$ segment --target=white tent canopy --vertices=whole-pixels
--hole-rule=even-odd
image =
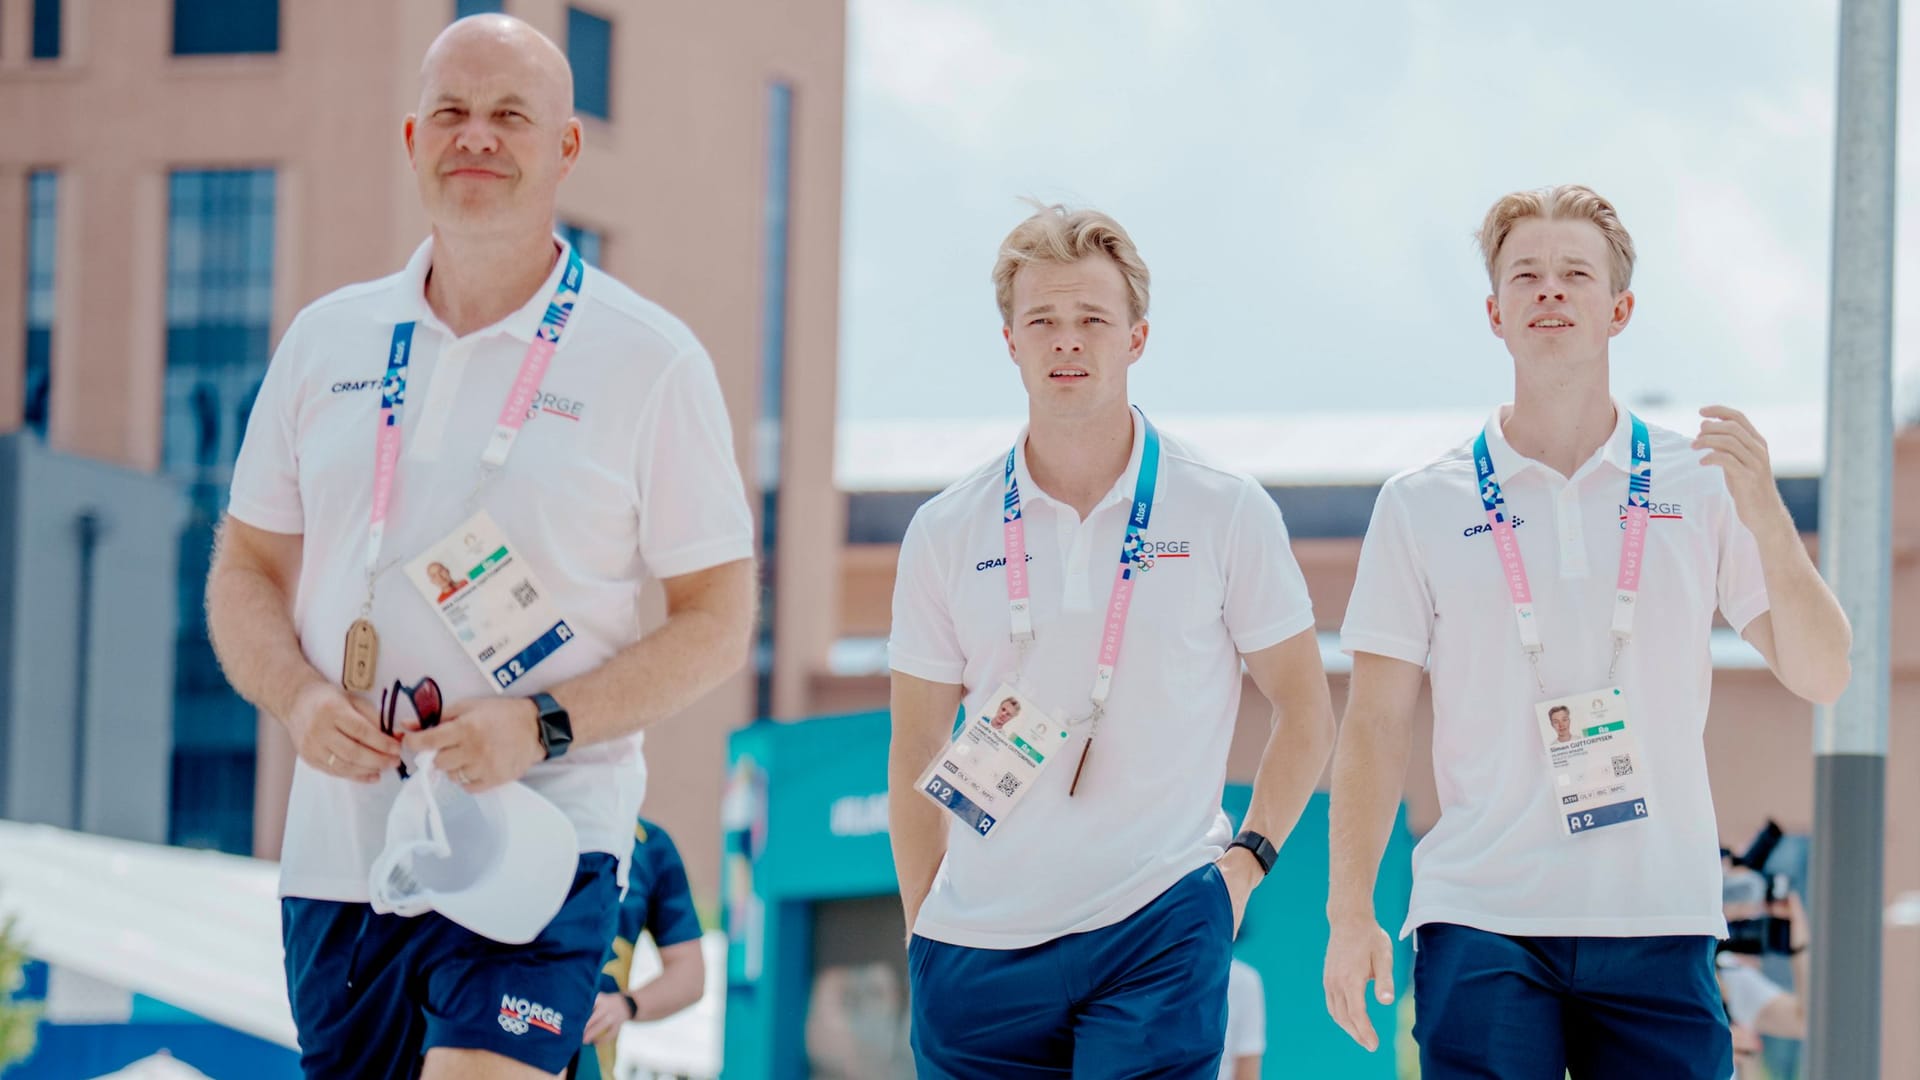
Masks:
[[[165,1053],[160,1053],[139,1060],[118,1071],[95,1078],[95,1080],[211,1080],[207,1075]]]
[[[290,1048],[297,1046],[285,989],[277,896],[278,864],[218,853],[147,844],[0,820],[0,917],[13,916],[30,956],[173,1005],[223,1025]]]
[[[30,956],[105,984],[136,992],[288,1048],[298,1047],[285,989],[275,863],[207,851],[161,846],[0,820],[0,919],[13,917]],[[628,1025],[621,1035],[620,1076],[658,1074],[712,1077],[719,1074],[727,947],[724,934],[708,933],[702,943],[707,966],[706,994],[693,1007],[664,1021]],[[152,1080],[198,1076],[168,1057],[143,1061],[114,1076]],[[633,981],[644,982],[659,971],[657,953],[644,947],[635,956]]]

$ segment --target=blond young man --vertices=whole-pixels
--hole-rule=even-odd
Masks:
[[[1330,749],[1332,714],[1308,597],[1276,504],[1252,478],[1203,464],[1129,405],[1126,376],[1147,345],[1148,273],[1127,233],[1104,213],[1044,207],[1006,237],[993,274],[1008,352],[1028,393],[1029,423],[1010,449],[918,510],[903,542],[892,621],[891,837],[910,937],[913,1048],[921,1077],[1214,1077],[1222,1051],[1231,943],[1245,902],[1300,814]],[[1274,723],[1243,830],[1236,838],[1219,802],[1239,700],[1242,660],[1273,708]],[[1022,702],[1017,716],[995,731],[991,705],[1010,692]]]
[[[1784,686],[1809,701],[1832,702],[1848,681],[1849,625],[1809,559],[1773,482],[1765,442],[1739,411],[1708,406],[1697,438],[1645,424],[1609,396],[1609,343],[1631,320],[1634,247],[1613,206],[1588,188],[1570,185],[1504,196],[1488,213],[1479,238],[1492,286],[1485,314],[1514,361],[1515,392],[1470,444],[1386,482],[1377,502],[1341,637],[1355,667],[1334,766],[1326,997],[1332,1017],[1369,1051],[1379,1042],[1366,1014],[1366,982],[1382,1004],[1393,1000],[1391,943],[1373,916],[1372,887],[1405,776],[1413,712],[1424,670],[1431,679],[1440,820],[1414,851],[1414,894],[1402,935],[1415,934],[1416,1031],[1424,1077],[1728,1077],[1733,1071],[1729,1034],[1713,971],[1714,938],[1724,936],[1717,840],[1702,739],[1712,671],[1707,639],[1716,610],[1758,650]],[[1562,743],[1548,717],[1565,707],[1572,738]]]

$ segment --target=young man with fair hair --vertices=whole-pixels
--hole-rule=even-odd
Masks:
[[[1307,593],[1276,504],[1252,478],[1204,464],[1130,406],[1126,376],[1147,345],[1148,273],[1127,233],[1104,213],[1044,207],[1006,237],[993,275],[1007,349],[1027,392],[1029,421],[1008,452],[921,506],[903,540],[893,610],[889,825],[910,939],[913,1048],[921,1077],[1214,1077],[1222,1051],[1231,943],[1247,898],[1298,818],[1331,747],[1332,714]],[[1243,829],[1236,837],[1219,804],[1238,707],[1242,662],[1273,707],[1273,726]],[[1010,694],[1019,713],[996,731],[989,707]]]
[[[1716,610],[1758,650],[1785,687],[1809,701],[1832,702],[1849,679],[1847,620],[1810,560],[1775,486],[1764,441],[1739,411],[1708,406],[1697,438],[1646,424],[1610,397],[1609,344],[1633,316],[1633,244],[1612,205],[1588,188],[1570,185],[1507,195],[1489,211],[1479,238],[1492,286],[1486,317],[1514,361],[1514,401],[1496,409],[1475,441],[1383,485],[1366,538],[1341,637],[1355,665],[1334,766],[1326,997],[1332,1017],[1369,1051],[1379,1043],[1366,1014],[1366,982],[1382,1004],[1393,1001],[1392,945],[1373,915],[1373,885],[1403,784],[1423,670],[1430,676],[1434,711],[1433,758],[1442,816],[1414,853],[1414,892],[1402,934],[1415,934],[1415,1026],[1427,1079],[1651,1076],[1723,1080],[1733,1072],[1727,1023],[1713,975],[1714,939],[1723,936],[1717,837],[1702,741],[1712,669],[1708,638]],[[1548,716],[1564,715],[1581,737],[1561,742]],[[1482,514],[1490,529],[1463,530]]]
[[[743,663],[752,623],[752,528],[712,361],[685,325],[582,260],[553,234],[557,189],[582,151],[565,54],[523,21],[486,14],[455,22],[426,53],[419,106],[402,131],[433,233],[398,275],[341,289],[304,309],[285,333],[253,409],[207,591],[211,637],[233,687],[284,725],[298,754],[282,852],[282,917],[290,996],[307,1076],[482,1078],[555,1076],[582,1045],[643,788],[639,731],[693,702]],[[371,909],[369,876],[398,793],[402,743],[410,753],[434,752],[436,771],[475,794],[519,780],[562,810],[578,839],[578,868],[560,912],[522,948],[485,938],[433,912],[410,918]],[[372,694],[432,676],[450,704],[437,728],[383,731]],[[638,597],[648,579],[664,584],[667,621],[643,639]],[[532,405],[542,391],[584,403],[572,418],[544,416]],[[426,571],[428,561],[471,569],[459,590]]]

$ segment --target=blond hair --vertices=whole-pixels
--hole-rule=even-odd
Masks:
[[[1616,296],[1629,288],[1636,255],[1632,239],[1611,203],[1590,188],[1575,183],[1511,193],[1498,200],[1488,212],[1478,234],[1478,242],[1486,264],[1490,282],[1497,292],[1496,261],[1512,229],[1520,220],[1536,217],[1552,220],[1586,220],[1598,228],[1610,248],[1612,289]]]
[[[1036,203],[1037,211],[1013,229],[1002,243],[992,274],[999,309],[1005,325],[1012,325],[1013,280],[1020,267],[1033,263],[1071,263],[1100,252],[1112,259],[1120,271],[1127,287],[1130,321],[1137,322],[1145,317],[1149,300],[1149,273],[1128,233],[1112,217],[1092,209],[1070,210],[1065,205],[1043,205]]]

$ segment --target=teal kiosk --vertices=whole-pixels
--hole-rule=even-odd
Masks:
[[[905,936],[886,828],[887,713],[875,712],[784,723],[759,722],[733,734],[723,812],[722,904],[729,943],[723,1074],[731,1080],[795,1080],[814,1075],[910,1077]],[[1262,973],[1267,1003],[1266,1075],[1392,1080],[1397,1076],[1397,1036],[1411,1021],[1400,1007],[1370,1006],[1384,1045],[1372,1056],[1359,1049],[1326,1014],[1321,977],[1326,938],[1327,798],[1316,793],[1273,868],[1271,879],[1254,895],[1235,954]],[[1375,903],[1383,924],[1394,931],[1406,913],[1412,844],[1401,815],[1391,836]],[[1238,823],[1251,795],[1246,785],[1228,785],[1222,799],[1229,817]],[[1410,989],[1411,950],[1401,941],[1396,956],[1396,983]]]

